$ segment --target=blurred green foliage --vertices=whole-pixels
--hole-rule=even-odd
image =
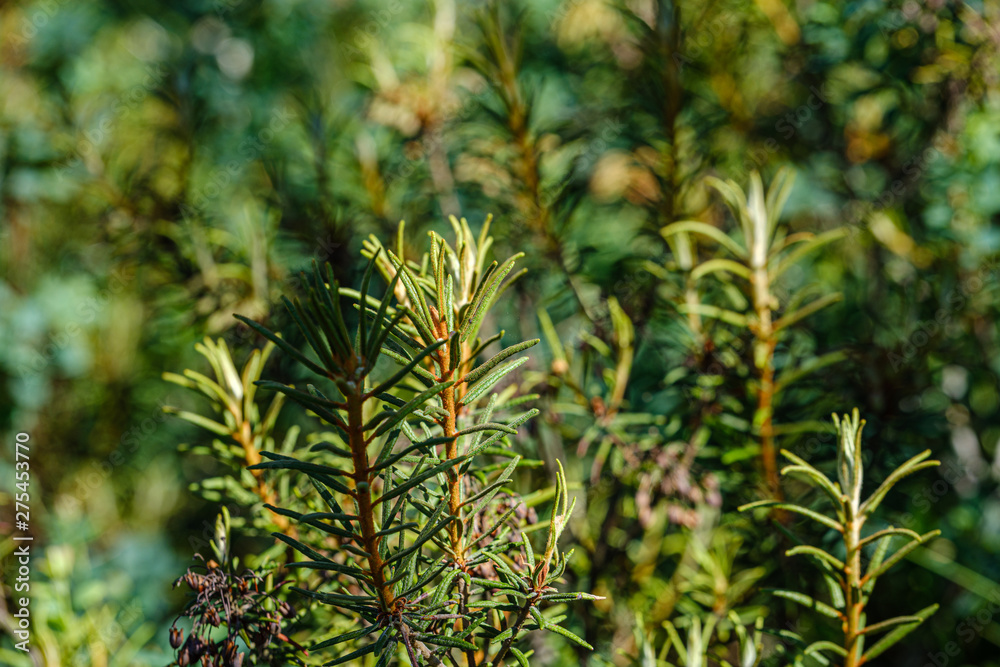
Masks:
[[[387,239],[405,217],[414,258],[427,230],[445,231],[450,213],[477,223],[492,212],[498,257],[525,251],[528,268],[490,324],[513,340],[543,339],[520,380],[542,413],[514,444],[524,456],[544,460],[548,478],[562,460],[578,507],[563,540],[577,549],[568,573],[572,588],[608,597],[575,610],[570,628],[597,648],[592,654],[546,638],[533,648],[539,664],[654,664],[674,633],[712,626],[734,657],[760,615],[766,631],[824,632],[822,624],[761,592],[766,586],[815,593],[822,587],[808,567],[782,555],[788,544],[779,528],[736,515],[735,508],[770,494],[753,448],[761,439],[753,331],[707,317],[693,328],[688,303],[737,303],[742,287],[730,280],[689,280],[693,267],[722,255],[713,242],[672,248],[660,231],[676,221],[697,220],[727,232],[738,227],[706,179],[712,175],[748,188],[755,169],[769,184],[782,166],[799,174],[780,221],[790,234],[847,228],[847,235],[787,270],[771,288],[781,314],[791,295],[843,293],[843,299],[791,327],[773,350],[776,370],[833,353],[842,359],[794,382],[773,406],[775,424],[823,422],[830,413],[859,406],[873,443],[865,470],[876,481],[925,448],[943,465],[902,482],[880,508],[886,522],[921,533],[940,528],[942,537],[913,552],[870,601],[871,618],[887,618],[938,602],[940,610],[882,658],[889,664],[999,665],[1000,628],[990,605],[1000,586],[1000,329],[1000,80],[1000,5],[994,0],[905,2],[578,0],[407,3],[400,0],[182,0],[178,2],[25,0],[0,4],[0,431],[0,528],[13,529],[14,433],[31,434],[34,665],[164,665],[172,659],[166,631],[186,600],[169,585],[211,538],[220,500],[234,516],[234,551],[246,561],[274,546],[261,530],[272,520],[252,496],[205,495],[205,481],[234,475],[202,430],[162,411],[164,405],[211,417],[202,398],[162,380],[164,371],[212,373],[193,345],[207,336],[224,339],[238,368],[263,341],[231,317],[234,311],[286,331],[277,296],[301,289],[294,276],[314,259],[331,262],[342,285],[358,286],[365,263],[359,251],[370,232]],[[774,434],[777,445],[813,462],[835,459],[835,434],[818,429]],[[318,441],[300,411],[283,410],[273,428],[275,444],[299,427],[301,444]],[[0,626],[10,629],[11,541],[1,545],[6,603]],[[289,384],[303,379],[288,360],[270,359],[267,375]],[[784,480],[785,497],[807,507],[816,499],[805,485]],[[3,663],[31,665],[5,635],[0,641]],[[796,528],[810,545],[832,538],[804,525]],[[762,651],[769,657],[778,639],[765,633]],[[294,639],[309,643],[308,625]]]

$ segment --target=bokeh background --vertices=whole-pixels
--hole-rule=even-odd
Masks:
[[[295,0],[45,0],[0,4],[0,530],[12,530],[14,433],[28,432],[32,442],[33,657],[16,652],[8,635],[13,542],[2,541],[4,606],[0,613],[0,663],[14,665],[166,665],[172,658],[166,631],[185,601],[170,585],[192,560],[192,535],[210,534],[219,501],[190,491],[212,464],[178,447],[206,436],[161,408],[199,403],[160,374],[207,367],[192,346],[206,336],[223,337],[239,363],[261,341],[235,326],[234,311],[269,322],[292,276],[315,260],[331,262],[342,283],[358,284],[361,241],[372,233],[387,240],[403,218],[415,253],[426,229],[447,230],[447,215],[465,216],[476,229],[492,213],[498,256],[523,251],[528,269],[499,324],[527,338],[551,325],[573,358],[567,361],[549,341],[535,349],[522,383],[540,394],[541,415],[520,445],[549,464],[561,457],[582,501],[572,532],[574,586],[609,596],[573,612],[572,627],[597,647],[588,655],[551,640],[535,649],[547,664],[646,665],[663,640],[662,622],[712,610],[759,609],[769,627],[808,627],[811,621],[759,589],[812,577],[807,567],[785,559],[767,527],[732,512],[764,489],[753,459],[748,334],[714,323],[694,337],[678,309],[686,286],[683,269],[658,230],[683,218],[731,224],[706,175],[746,182],[789,165],[799,174],[783,220],[793,230],[848,229],[849,234],[788,273],[778,293],[842,291],[844,299],[806,321],[778,352],[778,360],[837,351],[843,358],[802,380],[777,408],[776,419],[810,423],[857,406],[869,422],[866,439],[874,479],[926,447],[945,465],[908,481],[885,509],[889,521],[944,534],[880,583],[872,612],[887,616],[940,602],[938,614],[883,659],[893,665],[1000,665],[1000,516],[1000,330],[1000,4],[994,1],[581,0],[514,2]],[[829,461],[833,439],[807,429],[780,435],[779,445]],[[291,410],[277,430],[314,424]],[[618,308],[633,325],[630,333],[613,323]]]

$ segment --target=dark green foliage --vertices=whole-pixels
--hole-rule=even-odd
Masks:
[[[0,457],[0,527],[9,527],[18,493],[31,494],[33,655],[13,649],[14,572],[5,569],[0,607],[0,664],[165,665],[173,655],[168,628],[193,599],[169,587],[197,553],[211,559],[216,515],[231,514],[230,556],[255,574],[262,595],[296,610],[281,622],[283,639],[244,661],[362,664],[411,663],[399,631],[364,623],[382,613],[366,547],[360,543],[346,382],[363,368],[362,428],[378,555],[388,587],[430,617],[407,629],[420,662],[469,663],[467,641],[496,657],[517,619],[528,636],[510,643],[504,665],[840,665],[836,591],[813,567],[847,562],[839,532],[792,507],[838,522],[821,479],[770,465],[784,449],[837,484],[835,428],[822,416],[856,405],[869,421],[864,471],[880,481],[925,449],[942,465],[899,480],[868,520],[865,536],[893,527],[902,533],[862,549],[863,559],[939,528],[940,538],[913,547],[865,594],[870,622],[904,618],[865,643],[869,653],[910,631],[933,603],[940,608],[871,662],[919,667],[941,661],[996,667],[998,554],[997,444],[1000,440],[999,186],[998,3],[552,0],[482,3],[294,0],[151,3],[28,0],[0,5],[0,417],[7,434],[30,433],[34,447],[28,491],[17,486],[13,456]],[[557,586],[523,614],[552,513],[577,501],[557,547],[575,550]],[[761,499],[788,503],[763,523],[736,508]],[[564,590],[605,598],[580,603]],[[189,638],[195,616],[176,622]],[[7,569],[14,542],[0,544]]]
[[[291,519],[301,538],[286,530],[273,536],[310,560],[284,563],[285,568],[305,568],[326,582],[318,588],[291,587],[307,599],[329,605],[373,628],[371,633],[349,632],[316,642],[311,651],[350,642],[330,664],[340,664],[371,653],[386,665],[400,652],[413,664],[438,664],[454,651],[465,652],[467,664],[501,664],[527,630],[548,630],[590,649],[586,642],[539,611],[554,604],[597,597],[586,593],[558,594],[555,585],[563,577],[567,561],[557,544],[573,510],[560,463],[544,548],[536,557],[526,525],[514,515],[522,503],[510,486],[521,458],[500,447],[535,410],[503,422],[491,421],[511,396],[491,393],[487,407],[473,408],[522,361],[499,363],[539,341],[520,342],[477,364],[483,345],[478,330],[517,258],[483,267],[491,241],[485,225],[477,244],[465,221],[455,222],[456,250],[432,234],[430,260],[410,268],[398,256],[374,244],[356,300],[361,316],[354,334],[345,325],[344,296],[329,267],[302,279],[309,301],[283,299],[283,304],[312,353],[298,352],[285,338],[242,316],[237,316],[317,377],[303,391],[287,384],[257,380],[255,384],[290,398],[333,428],[336,432],[306,457],[260,452],[267,459],[248,466],[250,472],[280,471],[279,481],[303,473],[325,501],[324,511],[305,513],[280,506],[284,498],[262,505],[282,519]],[[371,277],[385,251],[389,289],[369,306]],[[383,381],[371,379],[385,350],[403,366]],[[497,520],[490,516],[502,492],[507,512]],[[243,381],[252,382],[261,360],[253,356]],[[396,284],[403,286],[406,299],[392,307]],[[201,384],[225,399],[223,390],[205,379]],[[488,461],[511,456],[510,462],[499,467]],[[378,633],[377,641],[351,641]],[[473,424],[463,424],[473,414],[482,415]],[[231,374],[230,366],[220,366],[219,375]]]
[[[832,599],[829,605],[801,592],[775,589],[774,594],[840,621],[843,626],[843,640],[839,643],[822,640],[807,643],[802,654],[813,655],[826,651],[845,658],[844,667],[857,667],[874,659],[915,629],[940,606],[934,604],[912,614],[896,617],[875,623],[868,623],[865,610],[877,580],[911,551],[942,533],[938,529],[921,535],[909,529],[890,526],[874,532],[862,530],[888,493],[901,479],[922,469],[938,466],[941,462],[928,460],[930,450],[920,453],[896,468],[866,500],[861,500],[864,472],[861,432],[864,425],[856,408],[852,415],[832,416],[838,435],[836,483],[804,460],[787,451],[781,453],[793,463],[781,471],[783,475],[796,474],[806,478],[825,493],[834,506],[832,516],[798,504],[772,501],[761,501],[742,506],[741,511],[764,507],[773,507],[803,515],[840,534],[843,548],[843,560],[822,548],[806,545],[795,546],[785,552],[786,556],[805,555],[820,569]],[[906,537],[909,541],[890,555],[889,550],[895,537]],[[868,544],[875,552],[870,558],[864,558],[864,548]],[[877,642],[870,637],[887,631]]]

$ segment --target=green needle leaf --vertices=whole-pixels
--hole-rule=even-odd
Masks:
[[[522,365],[527,361],[527,357],[523,357],[494,370],[469,388],[462,401],[462,405],[471,405],[488,391],[504,377]]]
[[[480,379],[506,359],[539,343],[540,339],[533,339],[506,348],[476,368],[465,375],[460,382],[464,382],[471,385]]]
[[[661,231],[661,235],[665,238],[683,232],[698,234],[715,241],[740,258],[747,258],[748,254],[746,250],[738,245],[739,244],[718,228],[700,221],[682,221],[667,225]]]
[[[901,625],[894,629],[869,648],[862,657],[863,663],[868,663],[890,648],[919,626],[924,621],[939,609],[939,604],[933,604],[915,613],[913,616],[921,620]]]
[[[807,595],[794,591],[779,589],[771,591],[775,596],[788,599],[832,618],[843,619],[843,614],[836,609]]]
[[[772,507],[785,510],[804,515],[839,532],[843,533],[843,526],[836,521],[816,512],[792,503],[781,502],[764,500],[751,503],[742,506],[737,509],[741,512],[768,507]]]

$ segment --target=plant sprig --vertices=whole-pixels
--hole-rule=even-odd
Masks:
[[[246,318],[240,318],[318,378],[302,387],[267,381],[256,383],[303,406],[333,429],[304,456],[267,453],[250,470],[305,474],[325,505],[320,511],[304,513],[268,503],[270,511],[300,527],[302,539],[275,534],[306,559],[289,565],[327,573],[332,588],[295,591],[336,608],[360,620],[362,628],[318,642],[311,650],[353,645],[329,664],[344,664],[373,653],[382,666],[402,650],[411,665],[455,663],[458,655],[469,665],[501,665],[510,656],[525,665],[528,655],[516,647],[525,631],[544,629],[590,647],[544,609],[573,600],[597,599],[592,595],[557,592],[568,558],[557,545],[573,509],[560,463],[557,470],[553,510],[543,551],[535,552],[527,520],[533,515],[513,489],[517,469],[533,463],[510,451],[509,438],[536,410],[499,416],[513,393],[496,387],[527,360],[519,355],[539,341],[521,341],[490,355],[481,354],[504,333],[483,338],[480,331],[489,320],[490,308],[518,275],[512,273],[518,256],[488,264],[488,220],[477,239],[466,221],[453,220],[455,245],[433,234],[429,251],[418,264],[405,260],[402,224],[395,253],[374,240],[365,243],[369,263],[358,291],[340,288],[328,267],[323,275],[315,264],[311,276],[302,276],[307,299],[282,300],[292,321],[311,349],[302,353],[276,333]],[[369,296],[374,272],[383,274],[389,286],[381,300]],[[356,304],[360,320],[352,332],[344,299]],[[398,365],[383,380],[382,356]],[[307,538],[318,531],[324,537],[318,542]]]
[[[935,603],[914,613],[869,624],[865,610],[877,580],[909,553],[941,533],[937,529],[921,535],[909,529],[890,527],[865,535],[862,529],[894,485],[907,476],[927,468],[939,465],[939,461],[929,459],[930,451],[921,452],[896,468],[868,498],[862,501],[861,494],[864,476],[861,435],[864,424],[856,407],[851,415],[833,416],[838,436],[837,481],[833,480],[803,459],[785,450],[781,453],[792,463],[782,469],[782,475],[798,475],[825,493],[833,507],[833,517],[795,503],[764,500],[741,506],[740,512],[761,508],[776,508],[803,515],[840,534],[846,556],[842,561],[825,549],[807,545],[799,545],[786,550],[786,556],[805,556],[819,568],[830,593],[830,603],[824,602],[797,591],[777,590],[773,593],[840,621],[843,639],[841,644],[819,640],[805,647],[804,654],[832,653],[844,659],[844,667],[860,667],[880,655],[915,629],[939,607]],[[863,549],[874,543],[875,553],[864,568]],[[897,536],[908,541],[889,556],[891,544]],[[865,651],[866,642],[878,634],[883,636]]]

